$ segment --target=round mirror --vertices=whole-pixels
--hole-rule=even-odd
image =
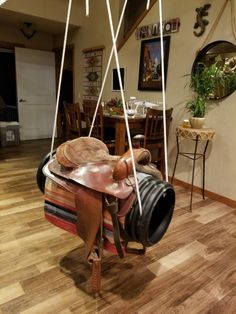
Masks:
[[[236,90],[236,46],[230,42],[224,41],[216,41],[209,44],[200,51],[197,56],[193,64],[192,71],[192,76],[201,71],[201,68],[206,67],[208,68],[211,74],[214,81],[215,87],[210,99],[220,99],[229,95]]]

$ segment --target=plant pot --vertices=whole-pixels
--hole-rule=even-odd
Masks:
[[[190,117],[190,119],[189,119],[191,127],[195,129],[201,129],[203,126],[205,122],[205,118],[204,117],[202,118],[194,117]]]

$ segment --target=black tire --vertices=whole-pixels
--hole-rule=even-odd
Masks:
[[[44,175],[42,170],[43,168],[50,159],[50,157],[51,153],[48,153],[39,164],[36,176],[36,179],[37,185],[40,191],[44,194],[45,187],[45,183],[46,179],[45,175]],[[57,150],[53,150],[52,155],[54,155],[56,151]]]
[[[175,193],[173,189],[172,185],[167,182],[154,179],[153,177],[148,177],[140,182],[140,194],[142,205],[143,214],[140,217],[139,206],[138,201],[136,201],[133,207],[125,219],[125,230],[129,237],[131,241],[135,241],[141,243],[146,247],[152,246],[161,240],[167,230],[172,218],[175,202]]]

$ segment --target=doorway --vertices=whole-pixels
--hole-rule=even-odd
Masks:
[[[64,64],[62,78],[60,95],[59,102],[59,106],[57,124],[57,132],[58,136],[62,141],[66,140],[66,125],[64,113],[64,104],[69,103],[74,103],[74,45],[68,45],[66,48]],[[57,87],[58,88],[62,54],[62,47],[60,47],[55,49],[54,48],[55,54],[56,79]]]
[[[54,117],[55,115],[56,95],[55,72],[55,56],[54,52],[40,50],[21,48],[15,47],[16,73],[18,108],[20,128],[20,140],[31,140],[36,139],[51,138],[52,134]]]
[[[15,59],[15,54],[13,49],[0,48],[0,121],[18,121],[17,99],[16,90],[16,82]]]
[[[15,59],[15,47],[23,47],[25,46],[13,43],[0,43],[0,121],[19,121],[18,109],[17,100],[17,95]],[[58,122],[58,128],[57,133],[60,138],[64,139],[65,129],[64,113],[63,102],[72,103],[74,100],[74,45],[68,45],[66,49],[65,60],[63,72],[62,82],[59,105]],[[54,49],[55,55],[55,61],[56,81],[57,87],[58,85],[59,75],[61,63],[62,47]]]

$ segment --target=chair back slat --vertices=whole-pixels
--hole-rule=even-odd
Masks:
[[[144,140],[143,144],[144,148],[146,148],[150,150],[152,157],[152,162],[156,164],[161,171],[164,177],[165,168],[164,161],[164,130],[163,111],[151,108],[148,108],[147,110],[145,126]],[[166,131],[167,139],[168,141],[169,130],[170,124],[172,117],[173,108],[169,108],[171,109],[166,109],[165,113],[166,119]]]
[[[67,139],[71,139],[76,138],[81,136],[81,116],[79,103],[76,103],[72,104],[65,104],[64,107],[65,116],[66,126],[66,133]]]
[[[164,111],[151,108],[148,108],[147,110],[145,127],[144,146],[145,147],[148,141],[159,141],[164,139],[164,129],[163,116],[163,112]],[[167,137],[168,139],[169,127],[170,125],[173,108],[171,108],[166,110],[166,123]]]
[[[102,106],[99,106],[98,109],[95,119],[93,128],[91,134],[91,136],[99,139],[102,141],[104,141],[104,132],[103,113]],[[96,106],[96,102],[88,101],[84,101],[83,104],[84,117],[86,125],[89,131],[90,130],[92,123]]]

